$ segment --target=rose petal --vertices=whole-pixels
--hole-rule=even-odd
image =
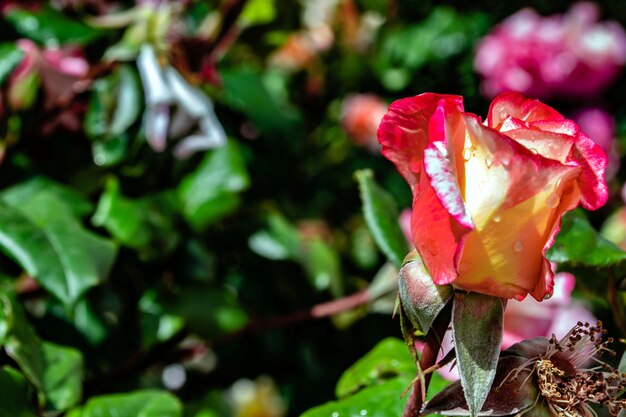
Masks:
[[[387,114],[383,118],[378,130],[378,139],[382,147],[382,154],[394,163],[399,171],[408,182],[412,189],[419,184],[420,175],[423,168],[423,152],[428,143],[428,123],[440,100],[451,101],[462,111],[462,98],[459,96],[443,95],[427,93],[421,95],[396,101],[392,103]]]
[[[464,289],[507,298],[522,298],[531,291],[536,298],[543,297],[552,287],[552,270],[544,267],[545,249],[550,246],[553,232],[564,211],[572,209],[576,201],[576,193],[561,194],[571,189],[581,168],[566,165],[535,155],[511,139],[485,126],[473,115],[466,115],[467,140],[473,154],[465,164],[466,182],[463,194],[476,228],[466,236],[458,269],[459,275],[454,284]]]
[[[605,178],[605,174],[608,163],[608,159],[604,151],[587,136],[580,131],[573,152],[573,159],[583,168],[579,180],[582,196],[581,205],[588,210],[594,210],[604,205],[608,198],[608,189]]]
[[[504,93],[495,98],[490,106],[488,118],[488,126],[494,128],[501,124],[507,117],[511,116],[526,122],[532,122],[540,120],[561,120],[565,118],[553,108],[542,103],[537,100],[529,99],[518,93]]]

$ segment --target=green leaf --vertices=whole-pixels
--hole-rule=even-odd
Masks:
[[[335,249],[325,242],[319,237],[315,237],[305,242],[303,252],[301,258],[301,262],[313,286],[318,290],[324,290],[330,288],[335,296],[341,295],[342,289],[342,277],[339,256]]]
[[[575,210],[568,213],[563,217],[561,229],[557,236],[554,244],[547,254],[549,260],[553,262],[562,263],[567,263],[574,266],[579,265],[590,267],[603,267],[621,264],[626,258],[626,253],[615,245],[599,234],[596,231],[589,223],[582,210]]]
[[[219,71],[224,87],[224,99],[231,107],[245,114],[262,133],[267,136],[280,135],[291,138],[302,131],[301,118],[297,111],[287,103],[285,97],[271,90],[271,85],[264,81],[258,73],[249,69],[237,70],[229,70],[225,69]]]
[[[345,397],[365,387],[373,385],[382,380],[398,376],[410,377],[415,375],[416,369],[415,363],[402,340],[395,338],[387,338],[378,343],[372,350],[360,359],[343,373],[336,387],[336,396],[339,398]]]
[[[107,277],[116,255],[116,248],[113,243],[86,230],[74,217],[68,206],[52,193],[43,192],[20,199],[12,198],[3,199],[0,195],[0,248],[15,260],[46,289],[64,303],[67,308],[71,308],[88,289],[98,284]]]
[[[417,252],[414,252],[406,258],[410,260],[400,269],[399,278],[399,293],[403,309],[415,327],[424,333],[427,333],[437,316],[446,305],[453,295],[453,290],[452,286],[448,285],[439,286],[434,284],[430,275]]]
[[[50,8],[44,8],[32,11],[24,9],[15,8],[11,8],[5,15],[6,20],[14,26],[17,31],[28,38],[45,45],[52,46],[57,46],[69,43],[85,45],[91,42],[104,33],[102,31],[89,27],[78,20],[74,18],[67,17],[62,13]]]
[[[44,392],[53,409],[58,410],[65,410],[75,405],[80,401],[82,394],[83,366],[83,358],[81,352],[73,348],[62,346],[47,342],[42,343],[42,350],[44,361],[44,369],[42,381]]]
[[[7,79],[12,72],[19,64],[22,60],[24,56],[24,51],[16,46],[14,43],[2,43],[0,46],[0,85]]]
[[[359,186],[365,219],[375,241],[387,258],[399,267],[408,251],[408,247],[398,221],[399,215],[396,203],[388,193],[376,183],[371,170],[360,170],[355,173]]]
[[[178,195],[181,202],[183,215],[194,228],[201,229],[213,222],[229,214],[236,209],[240,202],[239,193],[248,188],[250,182],[241,151],[236,143],[231,140],[224,146],[207,153],[205,157],[197,169],[182,180],[178,188]]]
[[[81,218],[91,213],[94,209],[93,204],[83,195],[78,192],[74,189],[58,183],[47,178],[39,176],[20,183],[17,185],[2,191],[0,194],[0,199],[11,206],[20,206],[23,202],[35,197],[41,193],[53,195],[57,200],[65,205],[66,211],[70,211],[76,218]]]
[[[0,297],[5,324],[8,329],[4,344],[5,351],[19,366],[26,377],[39,391],[39,400],[41,404],[47,402],[47,408],[58,411],[63,411],[79,402],[82,392],[83,366],[82,354],[75,349],[41,341],[30,325],[20,305],[7,293],[2,293]]]
[[[174,396],[168,392],[155,390],[145,390],[128,393],[100,396],[91,398],[87,403],[80,414],[80,417],[182,417],[183,407],[180,401]]]
[[[245,26],[259,25],[269,23],[274,20],[276,13],[274,0],[252,0],[247,2],[240,16],[240,22]]]
[[[136,121],[140,113],[142,103],[140,82],[136,71],[128,65],[122,65],[107,77],[96,80],[93,85],[93,90],[85,118],[85,131],[90,138],[97,140],[109,140],[123,135]]]
[[[0,415],[9,417],[36,417],[35,408],[30,399],[32,394],[30,387],[22,375],[18,371],[6,366],[0,369]]]
[[[112,178],[107,181],[105,189],[99,200],[96,212],[91,221],[96,226],[103,226],[119,242],[125,246],[141,250],[148,255],[161,255],[170,251],[174,248],[179,239],[173,223],[175,210],[175,198],[172,194],[167,192],[157,195],[134,200],[126,198],[121,194],[119,180]]]
[[[297,260],[300,255],[302,240],[296,227],[289,223],[283,216],[278,213],[271,213],[268,217],[269,231],[262,230],[252,235],[249,239],[248,244],[251,250],[260,255],[273,260],[287,260],[285,259]]]
[[[414,377],[398,377],[364,389],[354,395],[342,400],[329,402],[311,409],[302,414],[301,417],[396,417],[401,416],[407,397],[400,398],[400,396],[411,382]]]
[[[502,342],[503,328],[504,301],[499,298],[477,293],[459,293],[454,296],[452,327],[459,373],[464,394],[471,415],[475,416],[481,409],[489,393],[496,374],[496,370]]]

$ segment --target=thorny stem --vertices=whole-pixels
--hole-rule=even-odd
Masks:
[[[607,294],[608,301],[616,323],[619,328],[622,335],[626,335],[626,320],[624,316],[624,310],[620,304],[618,299],[617,290],[617,286],[616,282],[615,277],[611,274],[609,278]]]
[[[418,376],[407,401],[403,412],[402,417],[418,417],[420,413],[425,399],[424,394],[427,390],[432,376],[432,371],[423,375],[424,386],[422,387],[421,378],[418,377],[421,370],[427,370],[434,366],[440,349],[443,338],[451,319],[451,309],[447,308],[440,313],[432,327],[427,333],[425,339],[425,344],[419,362]]]

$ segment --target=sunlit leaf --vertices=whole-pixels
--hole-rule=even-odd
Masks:
[[[378,343],[374,348],[343,373],[336,387],[336,396],[339,398],[345,397],[367,386],[373,385],[382,380],[398,376],[403,376],[407,377],[415,375],[416,369],[415,363],[407,348],[402,340],[394,338],[387,338]]]
[[[408,246],[399,224],[399,212],[396,204],[391,195],[390,195],[376,183],[371,170],[357,171],[355,175],[359,183],[364,215],[368,226],[374,239],[382,251],[395,265],[400,266],[404,258],[408,251]]]

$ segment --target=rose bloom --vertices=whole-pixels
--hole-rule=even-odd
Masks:
[[[558,232],[562,215],[580,204],[587,209],[595,209],[606,203],[608,192],[604,177],[607,164],[606,154],[572,122],[547,105],[528,99],[517,93],[502,94],[492,102],[485,123],[476,115],[464,113],[462,97],[428,93],[394,102],[381,122],[378,133],[383,155],[392,161],[410,185],[413,193],[412,237],[417,250],[436,285],[452,284],[457,288],[504,298],[523,299],[528,293],[539,301],[552,294],[554,273],[545,255]]]
[[[341,120],[342,127],[354,143],[367,149],[373,151],[377,151],[381,148],[377,140],[377,129],[381,120],[387,111],[387,104],[379,97],[373,94],[357,94],[346,97],[342,103]]]
[[[530,8],[523,9],[508,18],[478,43],[474,65],[477,72],[483,76],[482,90],[486,96],[492,97],[501,92],[513,91],[544,98],[555,96],[582,97],[596,96],[614,80],[626,62],[626,32],[617,22],[609,21],[599,22],[599,9],[594,3],[583,2],[573,5],[566,14],[543,17]]]
[[[609,161],[606,178],[611,179],[615,176],[619,169],[620,163],[620,158],[617,140],[616,139],[616,131],[615,120],[612,115],[602,108],[596,107],[585,107],[574,114],[572,118],[589,137],[604,150],[607,155]]]

